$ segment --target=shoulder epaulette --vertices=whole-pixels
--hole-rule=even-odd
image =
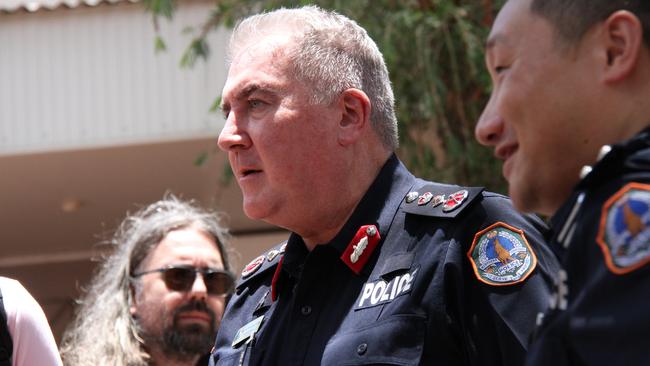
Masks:
[[[257,257],[247,264],[242,271],[240,280],[238,282],[236,289],[238,291],[248,283],[260,277],[268,271],[276,267],[284,253],[288,241],[285,241],[277,245],[263,254]]]
[[[429,183],[418,187],[407,194],[402,205],[402,210],[408,213],[412,214],[443,218],[454,218],[479,197],[484,189],[483,187],[464,187]]]

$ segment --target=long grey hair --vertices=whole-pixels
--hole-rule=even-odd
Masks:
[[[197,227],[213,237],[219,248],[224,264],[225,270],[232,271],[229,259],[229,235],[226,228],[221,224],[223,216],[198,207],[192,202],[183,201],[171,195],[167,195],[162,199],[125,218],[108,243],[113,249],[112,253],[105,258],[92,279],[76,310],[75,318],[62,337],[61,354],[65,365],[86,366],[95,365],[126,366],[148,365],[151,357],[142,346],[143,342],[138,333],[138,327],[129,310],[133,299],[131,275],[136,271],[147,256],[169,232],[191,226]]]

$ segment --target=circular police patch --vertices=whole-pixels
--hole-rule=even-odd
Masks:
[[[607,267],[616,274],[622,274],[630,272],[650,262],[650,185],[635,183],[629,183],[605,202],[602,211],[600,225],[597,240],[604,254]]]
[[[476,275],[479,280],[490,285],[510,285],[524,281],[533,271],[537,263],[536,257],[526,239],[523,231],[501,222],[498,222],[479,232],[475,236],[471,247],[467,254]]]

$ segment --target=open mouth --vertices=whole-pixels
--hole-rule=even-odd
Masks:
[[[241,171],[240,175],[242,178],[255,174],[262,172],[261,170],[251,169],[248,169]]]
[[[496,157],[504,161],[509,159],[518,149],[518,145],[514,144],[512,145],[504,146],[500,148],[498,148],[495,152]]]

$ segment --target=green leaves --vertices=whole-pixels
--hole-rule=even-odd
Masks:
[[[209,54],[209,48],[206,41],[205,42],[205,37],[200,37],[192,40],[192,41],[186,50],[183,54],[179,63],[180,67],[185,68],[193,67],[198,59],[201,58],[206,59]]]
[[[154,17],[163,16],[167,18],[167,19],[171,19],[173,15],[175,8],[175,4],[174,0],[143,0],[143,4],[147,10],[151,12]]]

